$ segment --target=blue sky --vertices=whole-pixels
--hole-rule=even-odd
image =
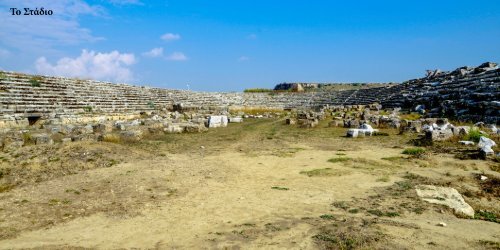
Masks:
[[[208,91],[240,91],[246,88],[259,87],[271,88],[279,82],[397,82],[423,76],[425,70],[439,68],[447,70],[466,65],[474,66],[486,61],[500,62],[500,1],[447,1],[391,1],[301,1],[255,0],[251,1],[219,0],[180,0],[158,1],[122,0],[103,1],[64,0],[40,1],[0,0],[0,69],[52,75],[61,75],[178,89],[188,89]],[[9,8],[52,8],[53,16],[12,16]]]

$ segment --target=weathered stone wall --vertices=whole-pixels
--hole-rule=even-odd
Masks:
[[[307,92],[303,93],[276,92],[268,93],[243,93],[199,92],[153,88],[88,80],[83,80],[55,77],[26,75],[12,72],[0,72],[0,126],[21,126],[29,122],[26,117],[31,117],[79,119],[83,116],[99,119],[99,115],[116,116],[136,115],[142,112],[170,109],[175,104],[181,103],[186,107],[205,109],[224,107],[260,107],[281,109],[333,105],[351,105],[379,103],[386,107],[394,107],[413,108],[417,105],[423,105],[434,116],[450,116],[465,120],[482,121],[493,123],[500,123],[500,70],[495,64],[487,63],[475,68],[463,67],[451,72],[431,71],[427,77],[408,81],[398,85],[356,90]]]
[[[461,120],[468,121],[483,121],[489,123],[500,123],[500,68],[494,63],[485,63],[476,68],[466,67],[462,67],[450,72],[433,71],[429,71],[427,77],[407,81],[393,88],[396,94],[382,100],[381,103],[384,107],[391,107],[414,108],[419,105],[424,105],[430,116],[435,117],[450,117]]]

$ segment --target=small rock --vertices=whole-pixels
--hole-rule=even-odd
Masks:
[[[441,222],[436,225],[438,226],[445,227],[448,225],[446,223],[442,222]]]
[[[481,175],[480,178],[481,181],[484,181],[488,179],[488,177]]]
[[[476,144],[472,141],[459,141],[460,144],[465,145],[474,145]]]

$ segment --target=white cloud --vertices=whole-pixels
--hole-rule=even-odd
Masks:
[[[189,59],[181,52],[173,52],[172,54],[166,57],[167,60],[176,61],[185,61]]]
[[[133,80],[133,76],[132,72],[128,67],[136,62],[134,54],[122,53],[115,51],[107,53],[97,53],[94,51],[83,50],[80,56],[76,58],[70,58],[66,57],[62,58],[54,65],[48,62],[45,57],[41,57],[36,60],[35,65],[37,72],[43,74],[71,77],[79,77],[88,78],[100,80],[124,82]]]
[[[248,61],[250,58],[246,56],[242,56],[238,58],[238,60],[239,62]]]
[[[161,36],[161,38],[162,40],[169,41],[179,40],[181,37],[179,34],[167,33]]]
[[[154,48],[150,51],[142,53],[143,56],[150,57],[159,57],[163,56],[163,48],[161,47],[157,48]]]
[[[247,36],[247,39],[253,40],[257,39],[257,35],[255,34],[251,34]]]
[[[84,1],[80,0],[72,0],[44,1],[43,6],[45,10],[52,10],[54,15],[37,16],[11,15],[8,11],[14,7],[21,8],[25,7],[36,8],[40,8],[40,1],[34,0],[30,0],[22,1],[22,6],[19,6],[19,0],[2,0],[0,3],[0,9],[5,11],[0,17],[0,43],[12,47],[17,48],[23,51],[34,51],[47,50],[52,48],[56,48],[60,45],[71,45],[78,44],[82,42],[89,42],[96,41],[103,38],[96,37],[92,35],[90,30],[81,26],[78,19],[82,16],[99,16],[104,15],[104,11],[102,7],[88,4]]]

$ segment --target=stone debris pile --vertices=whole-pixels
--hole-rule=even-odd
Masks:
[[[7,152],[29,144],[38,145],[50,145],[56,142],[65,143],[76,141],[137,141],[142,139],[146,135],[166,133],[197,133],[206,131],[210,128],[227,127],[229,121],[236,123],[243,123],[243,118],[239,116],[217,115],[204,114],[191,112],[182,113],[176,112],[165,112],[161,115],[157,114],[143,114],[142,117],[130,120],[113,120],[102,117],[97,121],[93,122],[89,122],[85,120],[81,123],[68,124],[60,119],[49,119],[33,125],[30,129],[17,129],[13,128],[5,130],[0,135],[0,148]]]

